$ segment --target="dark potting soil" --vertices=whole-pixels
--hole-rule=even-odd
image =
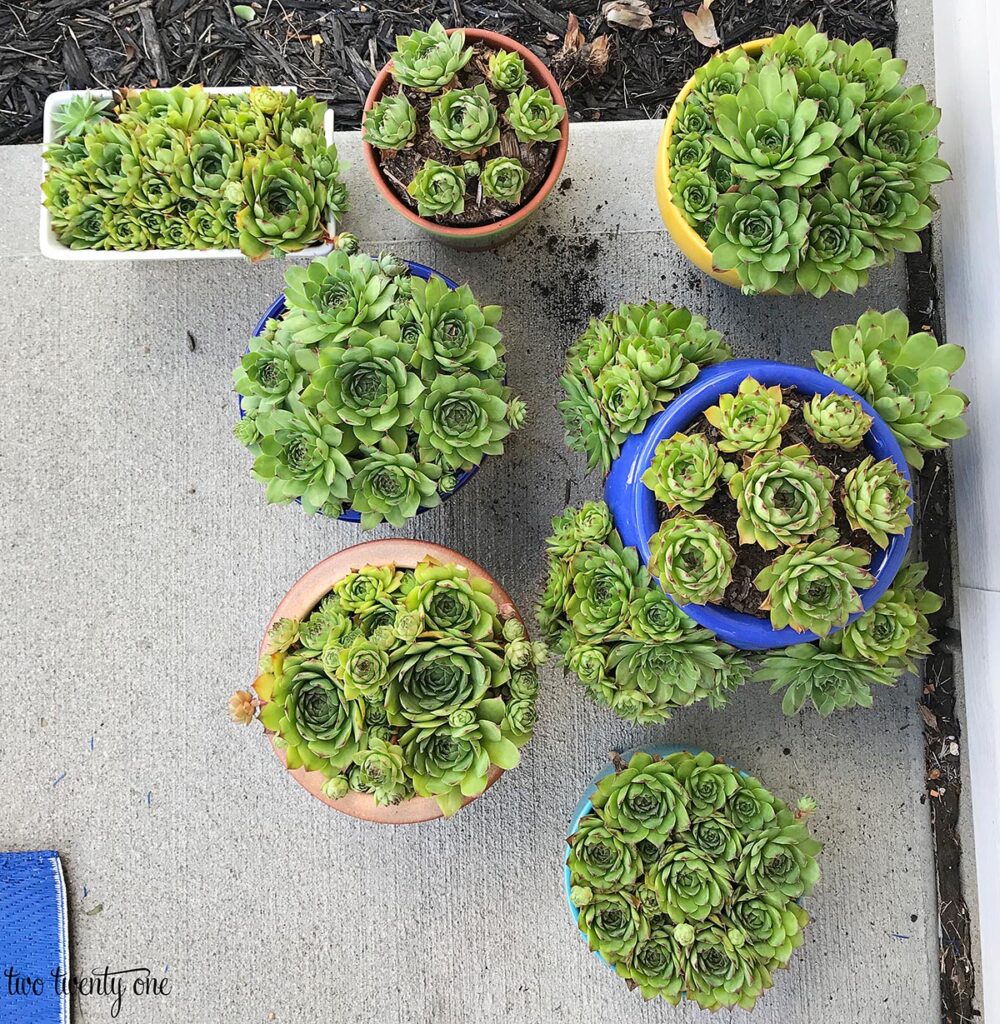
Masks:
[[[465,208],[462,213],[441,215],[431,218],[437,223],[448,226],[473,227],[492,223],[510,215],[529,202],[547,177],[558,144],[541,142],[530,145],[520,142],[505,118],[511,94],[495,90],[487,79],[488,58],[495,49],[476,43],[470,62],[458,73],[453,87],[470,88],[485,83],[497,112],[501,133],[498,143],[474,153],[463,155],[443,147],[431,133],[428,114],[434,96],[402,86],[390,78],[382,96],[389,96],[402,92],[417,111],[418,133],[411,146],[397,151],[375,150],[377,160],[386,179],[398,198],[416,212],[417,204],[405,189],[428,158],[447,165],[457,165],[468,159],[476,159],[482,168],[487,160],[500,156],[516,157],[530,173],[518,205],[501,203],[483,194],[478,178],[474,177],[467,180]],[[544,84],[531,77],[529,69],[529,83],[537,88]]]
[[[768,612],[760,610],[765,595],[753,585],[756,575],[787,549],[784,545],[770,552],[755,544],[740,544],[737,526],[738,515],[736,503],[725,484],[720,484],[712,498],[696,514],[711,519],[722,526],[736,554],[732,580],[719,603],[723,607],[762,618],[768,618]],[[833,473],[836,481],[833,493],[836,517],[835,524],[843,543],[866,550],[872,556],[880,549],[866,532],[851,529],[839,497],[844,477],[870,453],[864,443],[852,451],[820,443],[808,432],[802,412],[804,398],[797,389],[782,389],[783,401],[791,410],[788,422],[782,431],[782,448],[800,444],[806,447],[814,459]],[[688,427],[688,432],[701,431],[713,444],[722,439],[720,431],[701,416],[697,426]],[[744,459],[743,453],[719,452],[725,461],[742,469]],[[669,511],[663,503],[657,502],[659,523],[678,514],[681,510]]]

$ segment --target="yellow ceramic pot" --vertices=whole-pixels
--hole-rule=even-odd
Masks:
[[[694,265],[714,279],[734,288],[742,288],[742,283],[736,270],[720,271],[713,267],[711,253],[704,241],[688,223],[679,209],[674,205],[671,194],[669,149],[673,130],[680,107],[695,87],[695,79],[693,75],[677,96],[669,112],[657,150],[654,176],[658,203],[662,218],[675,243]],[[766,44],[771,41],[769,37],[748,42],[729,50],[742,49],[751,56],[758,56]]]

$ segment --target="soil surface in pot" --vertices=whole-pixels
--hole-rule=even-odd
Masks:
[[[473,57],[456,77],[453,87],[470,88],[483,83],[489,89],[492,101],[498,112],[501,131],[499,142],[467,157],[446,148],[437,141],[430,130],[428,113],[434,96],[402,86],[390,76],[380,98],[403,92],[416,110],[418,127],[412,146],[393,152],[373,148],[380,168],[389,186],[400,200],[416,213],[417,205],[406,188],[429,157],[445,165],[459,165],[467,159],[476,159],[482,168],[487,160],[500,156],[516,157],[530,173],[518,205],[505,204],[483,195],[477,177],[467,181],[465,208],[461,214],[451,214],[428,218],[438,224],[455,227],[477,227],[495,222],[511,215],[530,201],[548,176],[558,144],[541,142],[528,145],[519,141],[505,117],[511,94],[494,90],[487,77],[488,59],[494,48],[478,43],[473,46]],[[546,84],[536,80],[528,68],[528,83],[537,88]]]
[[[736,555],[732,580],[719,605],[730,610],[766,619],[770,613],[759,609],[765,595],[753,585],[756,575],[787,549],[784,545],[768,552],[757,544],[740,544],[737,527],[738,511],[727,485],[720,482],[713,497],[696,514],[713,520],[723,527]],[[781,448],[803,444],[817,462],[831,471],[837,481],[834,486],[835,526],[843,543],[866,550],[873,555],[880,549],[866,532],[853,530],[847,520],[840,497],[844,477],[870,454],[864,442],[853,451],[817,442],[807,428],[802,413],[803,397],[798,389],[782,389],[783,401],[791,410],[788,422],[782,431]],[[685,429],[685,433],[701,432],[715,445],[722,439],[721,433],[702,416]],[[683,510],[669,511],[662,502],[657,502],[658,522],[662,523]],[[719,452],[724,460],[742,469],[743,453]]]

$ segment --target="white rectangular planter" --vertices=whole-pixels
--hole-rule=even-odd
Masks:
[[[246,258],[239,248],[196,250],[151,250],[127,251],[72,249],[60,243],[53,229],[49,210],[40,201],[40,222],[39,241],[41,253],[48,258],[65,261],[148,261]],[[83,90],[64,90],[50,94],[45,101],[43,124],[43,145],[47,146],[55,141],[54,111],[61,105],[76,96],[87,95],[105,99],[113,99],[111,90],[87,89]],[[331,251],[331,244],[323,243],[301,249],[289,255],[311,257],[323,255]],[[208,94],[240,94],[249,92],[248,86],[234,87],[205,87]],[[325,115],[324,129],[328,145],[334,142],[334,117],[332,109],[328,108]],[[326,226],[330,234],[335,234],[335,221],[332,215]],[[291,86],[271,86],[277,91],[286,92],[293,91]],[[42,181],[50,166],[42,159]]]

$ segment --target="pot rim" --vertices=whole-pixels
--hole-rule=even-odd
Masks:
[[[428,555],[441,563],[455,563],[469,570],[470,575],[490,583],[493,597],[502,613],[511,614],[523,623],[523,617],[510,596],[498,582],[478,564],[449,548],[430,542],[399,538],[386,538],[359,543],[340,550],[311,567],[291,587],[279,603],[265,628],[258,652],[260,658],[265,654],[269,629],[280,618],[302,619],[312,611],[337,581],[349,573],[366,565],[394,565],[411,568]],[[313,797],[337,811],[354,818],[382,824],[403,825],[435,820],[444,817],[434,797],[414,797],[393,806],[378,806],[369,794],[350,792],[341,800],[332,800],[321,792],[325,777],[322,772],[287,768],[286,756],[275,743],[276,733],[266,731],[270,744],[289,775]],[[485,792],[504,774],[502,769],[490,766]],[[477,799],[481,794],[463,799],[462,808]]]
[[[666,226],[669,232],[682,250],[694,262],[699,263],[690,254],[689,249],[698,253],[703,263],[712,266],[712,255],[705,242],[684,218],[672,198],[669,152],[670,143],[680,107],[694,89],[696,72],[687,81],[676,97],[668,113],[657,151],[657,166],[655,172],[658,179],[662,179],[663,198],[677,214]],[[740,49],[752,56],[758,55],[775,36],[768,36],[738,44],[723,51],[728,54]],[[707,272],[717,280],[735,288],[742,288],[742,283],[736,270],[722,271],[714,268]]]
[[[432,276],[438,277],[453,291],[459,287],[457,283],[436,269],[413,260],[405,259],[411,274],[428,281]],[[264,331],[268,320],[279,317],[285,310],[285,294],[283,290],[261,316],[253,332],[252,337],[259,337]],[[456,487],[446,495],[442,495],[441,504],[449,500],[477,474],[483,463],[478,463],[458,474]],[[361,520],[361,514],[352,508],[347,508],[336,517],[338,521],[359,524]],[[243,396],[237,394],[238,408],[240,419],[244,419]],[[420,506],[415,515],[420,515],[433,510]],[[296,503],[300,503],[300,499],[296,499]],[[249,347],[243,353],[249,352]]]
[[[658,442],[686,428],[723,394],[734,393],[743,379],[750,375],[766,386],[778,384],[810,394],[836,392],[856,399],[873,421],[865,439],[866,448],[879,460],[890,457],[913,490],[911,476],[900,446],[887,423],[862,396],[820,371],[770,360],[738,359],[708,367],[658,414],[651,419],[642,433],[628,437],[606,480],[605,496],[624,544],[636,547],[644,565],[648,565],[650,554],[649,539],[658,528],[655,496],[639,479],[651,463]],[[821,639],[811,631],[798,633],[789,626],[777,630],[765,619],[724,608],[720,605],[678,604],[681,609],[699,624],[734,646],[746,650],[768,650]],[[872,586],[861,592],[862,611],[851,614],[850,623],[870,608],[890,587],[905,559],[912,530],[912,520],[904,533],[890,536],[888,547],[874,554],[869,570],[876,579]]]
[[[529,201],[507,216],[487,224],[468,227],[441,225],[432,220],[422,217],[403,202],[386,182],[375,156],[374,148],[362,139],[364,159],[370,174],[380,192],[395,210],[426,231],[446,238],[463,239],[486,237],[515,226],[533,214],[552,190],[562,171],[568,147],[569,129],[569,108],[560,125],[561,135],[549,173]],[[565,98],[555,78],[542,60],[520,42],[502,34],[479,28],[453,28],[445,30],[450,35],[461,29],[469,40],[490,43],[493,47],[517,52],[523,59],[536,79],[549,89],[555,103],[567,108]],[[391,59],[379,71],[366,98],[363,110],[366,114],[379,98],[390,76]]]

